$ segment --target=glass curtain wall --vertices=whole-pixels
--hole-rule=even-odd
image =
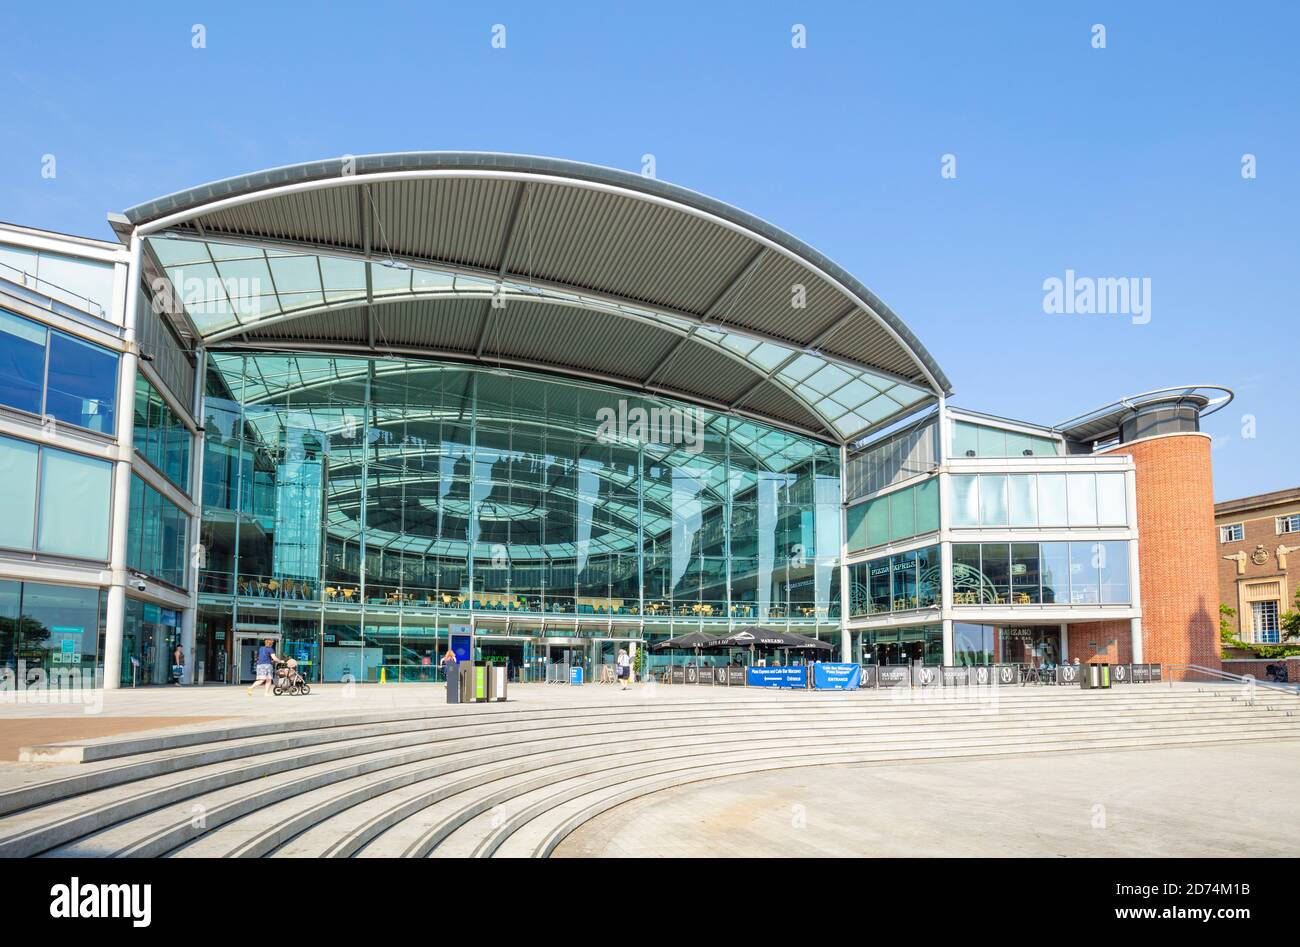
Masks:
[[[423,644],[411,654],[389,618],[361,619],[375,609],[408,615],[468,612],[571,617],[578,621],[805,622],[839,616],[840,474],[837,448],[754,422],[600,386],[443,363],[305,356],[213,354],[209,359],[205,427],[202,593],[246,602],[323,603],[327,609],[358,612],[352,641],[379,654],[350,665],[423,667]]]

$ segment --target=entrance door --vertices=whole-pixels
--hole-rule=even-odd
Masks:
[[[522,641],[489,640],[480,638],[477,642],[481,660],[486,663],[507,667],[508,680],[519,683],[524,665],[524,645]]]
[[[256,680],[256,657],[258,650],[266,639],[271,639],[277,655],[281,653],[281,635],[277,633],[235,633],[232,643],[232,658],[227,683],[250,683]]]

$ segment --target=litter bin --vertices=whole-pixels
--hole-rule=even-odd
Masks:
[[[459,702],[463,703],[476,702],[486,700],[486,669],[484,665],[466,661],[458,664],[459,678]]]
[[[1103,661],[1090,661],[1080,673],[1080,685],[1082,689],[1107,689],[1111,688],[1110,663]]]
[[[500,664],[486,665],[487,675],[487,685],[486,700],[491,701],[505,701],[507,688],[507,668]]]
[[[446,684],[447,703],[454,704],[460,702],[460,683],[459,664],[454,665],[444,665]]]

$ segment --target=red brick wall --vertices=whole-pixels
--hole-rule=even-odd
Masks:
[[[1129,454],[1135,461],[1144,661],[1165,664],[1196,664],[1214,668],[1220,667],[1218,623],[1218,552],[1215,532],[1210,438],[1202,434],[1189,433],[1161,436],[1120,445],[1106,453]]]
[[[1091,622],[1067,625],[1068,639],[1068,660],[1073,661],[1076,657],[1082,663],[1094,654],[1107,654],[1117,663],[1130,663],[1132,658],[1130,621],[1126,620]],[[1117,643],[1113,646],[1108,646],[1112,638]],[[1095,650],[1090,646],[1093,641],[1097,644]]]

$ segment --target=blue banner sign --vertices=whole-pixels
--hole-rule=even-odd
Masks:
[[[814,687],[818,689],[857,689],[860,685],[861,670],[858,664],[817,662],[813,665],[814,673]]]
[[[580,666],[575,665],[570,667],[570,674],[569,683],[572,685],[582,685],[584,682],[584,669]]]
[[[779,687],[802,688],[806,686],[806,668],[801,666],[791,667],[750,667],[747,671],[748,685],[758,687]]]

